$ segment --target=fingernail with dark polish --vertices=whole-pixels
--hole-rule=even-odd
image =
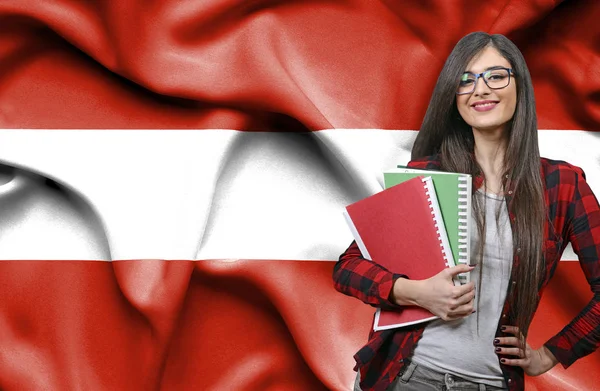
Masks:
[[[501,326],[500,330],[501,328],[501,331],[505,331],[506,330],[506,326]]]
[[[502,349],[498,347],[496,348],[495,349],[496,352],[500,352],[501,350]]]
[[[504,359],[500,359],[501,364],[502,363],[505,363],[507,361]]]
[[[494,339],[494,344],[499,344],[500,343],[499,339]]]

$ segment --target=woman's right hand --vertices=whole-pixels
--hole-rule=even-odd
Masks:
[[[403,278],[397,279],[392,290],[392,300],[399,305],[416,305],[426,309],[442,319],[448,321],[463,318],[473,313],[475,292],[475,286],[473,282],[463,285],[455,286],[452,279],[458,274],[472,271],[475,267],[466,265],[458,265],[453,267],[445,269],[436,275],[428,279],[422,280],[411,280]]]

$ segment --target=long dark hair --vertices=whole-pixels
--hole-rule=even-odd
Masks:
[[[517,102],[514,115],[506,130],[507,143],[503,166],[503,188],[513,190],[509,207],[515,218],[513,222],[513,251],[518,260],[513,266],[514,286],[510,287],[508,299],[512,305],[511,320],[526,335],[538,303],[538,287],[543,276],[544,264],[542,249],[546,212],[540,168],[535,101],[531,78],[524,57],[517,47],[505,36],[497,34],[492,35],[482,32],[474,32],[463,37],[457,44],[447,59],[438,79],[424,119],[412,150],[412,160],[439,153],[442,170],[471,174],[475,176],[483,172],[474,155],[475,141],[471,127],[463,120],[457,109],[455,93],[461,76],[472,59],[486,47],[493,47],[511,64],[517,88]],[[477,227],[481,239],[478,253],[481,261],[485,242],[485,220],[481,205],[473,199],[473,208],[477,218]]]

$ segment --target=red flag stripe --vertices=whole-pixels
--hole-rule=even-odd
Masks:
[[[334,7],[313,2],[295,2],[272,8],[270,2],[239,6],[228,2],[176,3],[161,1],[150,10],[144,1],[136,0],[100,6],[65,0],[40,4],[33,0],[11,0],[0,3],[0,42],[1,128],[141,128],[170,129],[174,128],[264,130],[347,128],[419,129],[433,87],[446,56],[459,38],[471,31],[482,30],[509,35],[522,50],[528,62],[535,85],[540,128],[600,130],[600,77],[593,71],[600,61],[599,30],[600,9],[594,0],[571,1],[560,4],[532,0],[519,2],[462,0],[450,6],[437,1],[438,12],[427,12],[432,6],[356,0]]]
[[[0,387],[5,390],[42,388],[51,389],[70,389],[78,385],[91,389],[149,389],[199,388],[204,389],[264,389],[268,387],[290,390],[322,389],[350,390],[354,375],[352,355],[365,342],[372,318],[373,309],[334,291],[331,282],[332,262],[230,261],[145,261],[112,262],[46,261],[0,261],[0,274],[5,277],[0,285],[0,332],[2,337]],[[530,343],[537,347],[555,333],[578,312],[591,295],[577,264],[561,262],[554,280],[546,291],[532,327]],[[589,376],[600,363],[600,356],[596,353],[579,361],[566,371],[557,367],[539,378],[528,378],[528,388],[543,389],[560,384],[564,390],[593,389],[593,377]],[[574,288],[565,298],[564,284]]]

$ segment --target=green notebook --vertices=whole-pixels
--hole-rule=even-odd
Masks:
[[[384,172],[384,184],[387,188],[418,176],[428,176],[432,178],[450,244],[453,257],[456,263],[470,264],[471,201],[472,189],[472,180],[471,175],[465,174],[408,168],[403,166],[398,167]],[[469,280],[468,272],[466,276],[459,276],[462,283]]]

